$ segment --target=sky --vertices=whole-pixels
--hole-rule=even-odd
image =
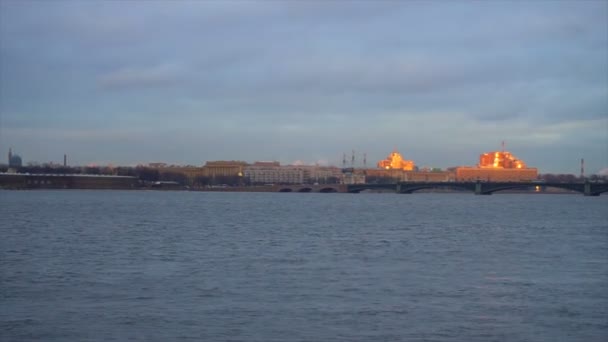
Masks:
[[[65,153],[71,165],[134,165],[153,162],[199,166],[210,160],[279,161],[283,164],[299,163],[341,166],[344,153],[349,161],[354,150],[357,166],[362,166],[364,153],[370,168],[395,149],[421,167],[446,167],[476,164],[482,152],[500,150],[504,140],[506,149],[542,173],[579,173],[581,157],[587,173],[608,172],[608,1],[338,1],[68,1],[0,0],[0,151],[8,152],[9,146],[27,162],[62,162]]]

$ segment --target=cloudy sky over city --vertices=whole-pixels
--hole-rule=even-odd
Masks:
[[[442,167],[477,164],[479,153],[500,149],[504,140],[506,149],[543,173],[578,173],[580,160],[584,157],[588,174],[608,168],[608,2],[604,1],[96,1],[22,1],[0,0],[0,147],[5,154],[10,146],[27,161],[61,162],[66,152],[71,165],[96,164],[132,165],[153,162],[200,165],[209,160],[277,160],[285,164],[296,162],[341,165],[343,153],[355,152],[358,165],[366,152],[369,167],[396,148],[419,166]]]

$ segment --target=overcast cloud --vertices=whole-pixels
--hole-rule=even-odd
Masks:
[[[445,167],[476,164],[479,153],[499,149],[503,139],[509,151],[544,173],[579,173],[579,158],[585,158],[589,174],[608,167],[608,1],[491,1],[487,2],[405,1],[22,1],[0,0],[0,149],[6,152],[10,146],[27,161],[60,161],[66,152],[72,164],[105,163],[124,165],[161,161],[172,163],[200,165],[209,160],[278,160],[285,164],[300,160],[306,163],[325,162],[340,166],[343,153],[367,154],[368,166],[385,157],[395,147],[419,166]]]

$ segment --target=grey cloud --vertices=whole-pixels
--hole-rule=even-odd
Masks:
[[[99,85],[104,88],[111,89],[137,87],[149,87],[164,86],[174,84],[180,80],[184,75],[184,71],[179,65],[173,64],[163,64],[146,68],[142,67],[132,67],[122,68],[103,75],[99,76],[98,81]]]

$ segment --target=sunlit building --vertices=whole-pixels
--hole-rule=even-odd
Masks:
[[[531,181],[537,179],[538,175],[538,170],[535,168],[513,169],[493,168],[467,167],[458,167],[456,170],[456,179],[459,181],[486,181],[509,182]]]
[[[478,166],[481,168],[492,168],[515,169],[521,169],[526,168],[526,164],[522,161],[518,159],[509,152],[501,151],[494,152],[488,152],[481,154],[479,158],[479,162]]]
[[[474,167],[460,167],[456,168],[456,179],[459,181],[505,181],[509,182],[528,181],[535,180],[538,176],[538,170],[535,168],[528,168],[524,162],[513,155],[509,152],[503,151],[495,151],[481,154],[479,158],[479,164]]]
[[[415,166],[414,162],[411,160],[405,160],[401,154],[395,150],[387,157],[387,158],[378,162],[377,165],[380,168],[387,170],[399,170],[410,171],[414,170]]]
[[[244,168],[249,164],[243,161],[207,161],[203,168],[203,175],[208,177],[231,176],[242,176]]]

